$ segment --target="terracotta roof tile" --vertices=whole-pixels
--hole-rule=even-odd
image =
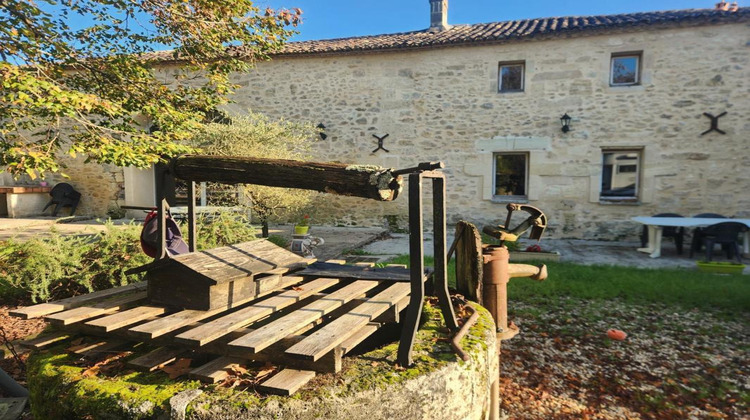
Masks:
[[[561,37],[592,35],[607,32],[628,31],[642,29],[708,25],[745,22],[750,21],[750,8],[744,7],[734,12],[722,11],[711,9],[691,9],[671,11],[662,11],[612,15],[574,17],[556,17],[466,25],[455,25],[446,30],[434,32],[427,30],[368,36],[294,42],[286,44],[281,52],[274,55],[309,55],[354,53],[478,44],[479,45]],[[166,61],[173,61],[172,51],[162,51],[151,54]],[[235,54],[242,55],[242,48],[233,48]]]

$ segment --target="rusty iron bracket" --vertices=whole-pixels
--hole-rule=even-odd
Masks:
[[[545,214],[539,209],[533,206],[523,204],[509,203],[506,207],[508,212],[505,225],[491,226],[485,226],[482,231],[491,236],[500,240],[502,245],[504,241],[515,241],[531,227],[530,239],[540,240],[547,225],[547,219]],[[525,211],[531,215],[517,226],[511,229],[509,227],[513,211]]]
[[[466,308],[471,311],[471,315],[454,336],[451,340],[451,346],[458,356],[464,361],[468,361],[469,357],[460,344],[461,339],[467,334],[469,330],[476,322],[479,316],[478,312],[471,306],[467,305]]]

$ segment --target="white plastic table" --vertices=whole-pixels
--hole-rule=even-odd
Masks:
[[[648,246],[645,248],[638,248],[639,252],[649,253],[651,258],[658,258],[661,254],[662,228],[666,226],[675,227],[704,227],[725,222],[735,222],[744,224],[750,228],[750,219],[718,218],[667,217],[640,217],[633,217],[632,220],[646,225],[648,229]],[[750,253],[750,230],[744,232],[743,243],[743,253],[746,254]]]

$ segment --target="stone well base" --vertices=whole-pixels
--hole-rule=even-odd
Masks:
[[[292,397],[260,396],[251,390],[241,391],[212,386],[203,386],[193,381],[169,381],[164,373],[141,373],[124,371],[112,377],[82,377],[83,368],[75,366],[72,358],[65,354],[65,346],[34,354],[30,360],[28,380],[31,396],[32,411],[37,418],[107,418],[264,419],[365,419],[369,420],[422,419],[487,419],[490,411],[490,391],[492,383],[498,378],[498,361],[494,322],[485,308],[477,307],[481,317],[460,344],[471,358],[466,362],[462,361],[451,351],[439,311],[426,303],[423,316],[426,321],[419,331],[415,342],[413,367],[402,368],[394,364],[398,343],[393,343],[357,356],[344,358],[344,370],[337,374],[319,375]],[[200,388],[203,392],[184,392]],[[188,403],[178,396],[188,396]]]

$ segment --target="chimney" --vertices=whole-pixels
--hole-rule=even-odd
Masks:
[[[715,5],[715,9],[717,10],[724,11],[728,11],[730,7],[730,5],[728,2],[722,1]]]
[[[430,6],[430,31],[441,31],[449,29],[448,18],[447,14],[448,12],[448,0],[429,0]]]
[[[739,7],[737,2],[736,1],[732,3],[733,4],[729,7],[729,11],[731,12],[735,12],[738,11]]]

